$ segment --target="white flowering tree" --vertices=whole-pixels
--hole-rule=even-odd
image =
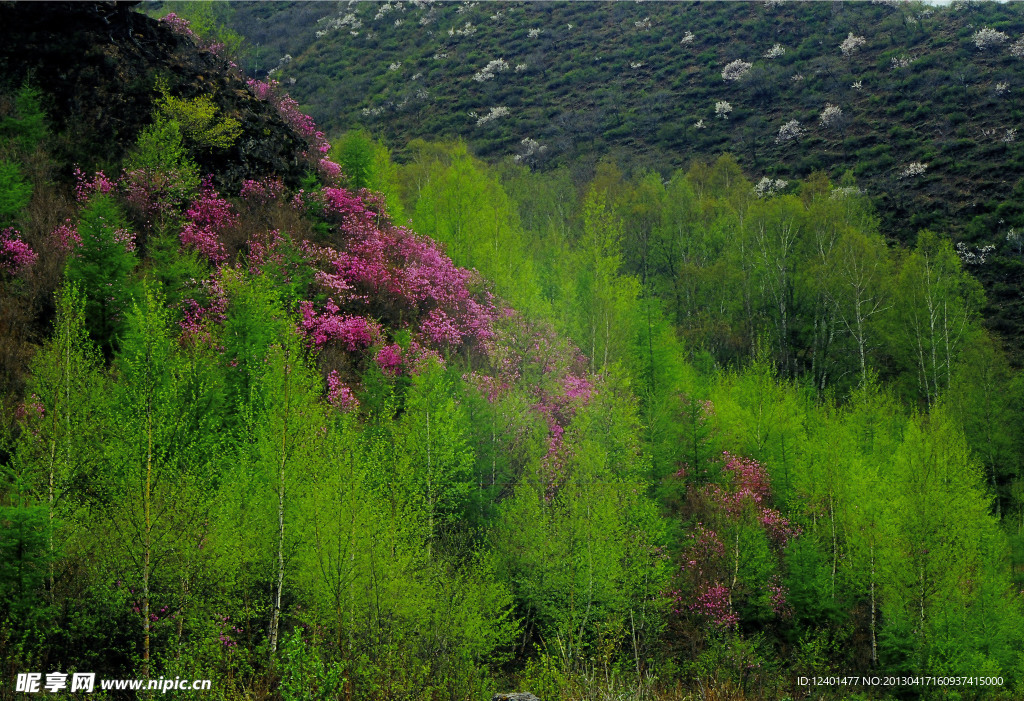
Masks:
[[[770,197],[783,189],[788,185],[787,181],[779,179],[772,179],[765,176],[754,186],[753,190],[756,197],[761,198]]]
[[[785,54],[785,50],[780,44],[776,43],[763,55],[763,58],[770,60],[783,56]]]
[[[857,36],[850,32],[847,37],[840,45],[840,49],[843,56],[847,58],[851,56],[862,46],[866,44],[866,39],[862,36]]]
[[[1019,58],[1024,58],[1024,36],[1009,46],[1009,51],[1012,57]]]
[[[1009,37],[1005,33],[988,27],[984,27],[976,32],[971,38],[978,50],[983,51],[998,48],[1008,41]]]
[[[925,173],[927,169],[927,165],[920,162],[912,162],[902,169],[898,177],[900,180],[919,177]]]
[[[485,82],[494,78],[497,73],[509,70],[509,65],[504,59],[500,58],[491,61],[483,68],[479,71],[475,73],[473,77],[476,82]]]
[[[826,103],[825,107],[819,117],[819,122],[822,127],[829,129],[840,127],[842,125],[843,115],[841,108],[830,103]]]
[[[776,137],[775,142],[777,144],[788,142],[799,138],[806,132],[800,124],[798,120],[792,119],[781,126]]]
[[[510,114],[509,108],[502,106],[492,107],[487,114],[477,118],[477,126],[481,126],[487,123]]]
[[[727,119],[729,114],[733,109],[730,103],[726,101],[718,101],[715,105],[715,113],[718,118]]]
[[[753,64],[738,59],[731,62],[724,67],[721,74],[724,81],[733,82],[741,80],[748,72]]]

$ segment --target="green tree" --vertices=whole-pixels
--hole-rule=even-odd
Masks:
[[[134,254],[133,238],[122,213],[113,198],[105,193],[93,196],[82,212],[77,230],[83,243],[74,256],[68,260],[67,278],[78,286],[85,298],[85,321],[92,338],[109,357],[116,345],[116,338],[123,324],[131,303],[131,291],[130,274],[138,262]]]

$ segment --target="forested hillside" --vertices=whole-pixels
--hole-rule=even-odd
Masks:
[[[867,183],[851,172],[751,180],[735,156],[699,158],[664,173],[593,155],[591,169],[521,158],[488,162],[443,132],[401,144],[401,158],[363,129],[326,134],[277,81],[249,78],[237,61],[246,43],[206,6],[194,7],[195,27],[176,13],[155,20],[122,3],[0,3],[0,104],[0,698],[23,698],[14,681],[26,673],[97,673],[97,698],[146,697],[100,686],[102,679],[210,679],[210,691],[174,690],[181,699],[489,699],[498,691],[529,691],[541,699],[1015,699],[1024,693],[1024,376],[1009,363],[1005,340],[985,327],[986,292],[972,274],[992,252],[957,248],[944,230],[923,229],[904,247],[889,238]],[[808,686],[799,679],[857,675],[846,685]],[[415,11],[465,14],[485,7],[448,5]]]
[[[394,147],[400,160],[409,158],[404,146],[414,139],[460,138],[487,160],[515,157],[542,169],[561,164],[588,174],[599,157],[610,154],[628,171],[652,169],[667,177],[673,169],[731,152],[749,179],[802,179],[823,170],[836,181],[849,171],[876,202],[885,235],[912,246],[921,228],[940,232],[965,247],[961,254],[987,289],[989,327],[1019,347],[1024,339],[1024,301],[1019,292],[1024,276],[1019,237],[1024,225],[1024,140],[1018,139],[1024,96],[1024,11],[1019,3],[958,2],[940,7],[898,2],[586,3],[556,2],[491,3],[393,2],[385,3],[239,3],[220,9],[227,24],[248,40],[245,65],[262,76],[271,71],[330,133],[362,126]]]

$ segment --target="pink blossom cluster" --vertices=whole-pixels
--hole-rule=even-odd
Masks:
[[[260,81],[251,78],[246,82],[252,94],[260,100],[269,102],[275,106],[282,119],[287,123],[298,133],[322,156],[330,150],[330,145],[322,131],[317,130],[315,122],[312,117],[301,112],[298,103],[286,93],[280,92],[280,85],[276,80]]]
[[[321,158],[318,163],[318,171],[323,181],[335,186],[340,184],[342,176],[342,170],[340,165],[326,158]]]
[[[296,207],[310,209],[329,221],[346,227],[371,226],[375,214],[368,209],[361,198],[342,188],[336,187],[325,187],[310,193],[301,190],[295,195],[294,202]]]
[[[249,254],[247,258],[249,269],[252,274],[260,274],[267,265],[282,265],[285,260],[285,250],[288,240],[278,229],[259,233],[248,241]]]
[[[694,573],[699,576],[703,574],[704,567],[710,568],[721,562],[725,555],[725,546],[716,531],[705,527],[702,523],[698,523],[694,532],[689,535],[691,542],[683,549],[683,561],[681,567]]]
[[[172,12],[160,19],[160,22],[166,25],[171,31],[180,36],[188,38],[198,43],[199,39],[198,35],[191,29],[190,22],[186,19],[178,16]]]
[[[730,486],[725,489],[713,484],[705,487],[705,493],[713,502],[720,505],[735,518],[748,507],[753,507],[758,514],[759,520],[766,531],[775,541],[783,545],[800,534],[800,529],[794,526],[777,510],[767,505],[771,495],[770,486],[770,479],[765,469],[757,461],[732,455],[727,451],[723,451],[724,470],[731,480]]]
[[[354,351],[371,346],[381,338],[381,330],[376,323],[364,317],[347,314],[337,314],[341,310],[330,298],[321,313],[316,313],[311,301],[301,301],[300,306],[301,317],[300,327],[309,341],[318,348],[332,341],[338,341],[347,351]]]
[[[113,191],[115,187],[115,182],[110,180],[102,171],[96,171],[91,178],[87,177],[80,168],[76,165],[73,171],[76,179],[75,193],[76,199],[79,203],[85,203],[94,193],[107,194]]]
[[[768,587],[768,592],[773,612],[777,615],[786,617],[791,613],[787,605],[787,598],[788,590],[776,578]]]
[[[61,251],[68,252],[80,246],[82,242],[81,237],[77,230],[77,224],[68,217],[64,223],[58,226],[50,234],[52,244]]]
[[[244,180],[239,195],[243,201],[259,204],[266,204],[283,200],[285,193],[285,186],[281,179],[267,177],[258,180],[248,179]]]
[[[219,240],[219,234],[237,223],[237,217],[234,213],[230,204],[219,195],[212,185],[212,177],[207,177],[204,181],[199,195],[191,204],[186,212],[186,222],[180,234],[180,240],[183,246],[193,248],[217,265],[228,258],[224,246]]]
[[[584,376],[567,373],[562,379],[561,383],[564,396],[571,400],[580,400],[585,404],[590,400],[593,393],[593,387],[591,381]]]
[[[237,642],[230,636],[233,634],[240,634],[244,632],[243,629],[233,624],[229,615],[215,614],[214,617],[220,630],[218,640],[224,648],[229,650],[237,646]]]
[[[169,27],[171,31],[180,36],[191,40],[199,47],[217,55],[222,57],[226,47],[224,43],[213,41],[204,41],[191,27],[190,22],[186,19],[178,16],[174,13],[170,13],[159,20],[160,22]],[[236,67],[234,63],[231,67]]]
[[[376,355],[375,359],[378,365],[385,374],[391,376],[397,376],[401,371],[403,364],[403,356],[401,347],[397,344],[389,344],[380,348]]]
[[[722,629],[727,630],[736,627],[739,622],[739,616],[732,610],[731,593],[727,587],[720,585],[715,585],[705,589],[697,596],[696,601],[689,606],[690,610],[701,615],[708,617],[714,625]]]
[[[12,275],[18,275],[34,265],[38,257],[28,244],[21,240],[21,232],[12,227],[0,231],[0,269],[5,271]]]
[[[473,387],[491,403],[495,402],[509,390],[511,386],[510,382],[501,378],[475,371],[463,374],[462,379]]]
[[[182,307],[183,319],[180,323],[182,331],[182,342],[196,342],[203,340],[209,341],[211,337],[209,330],[209,324],[222,324],[226,319],[226,313],[228,304],[227,295],[216,272],[210,279],[203,281],[202,286],[203,295],[209,300],[205,306],[195,299],[190,298],[183,300]]]
[[[407,317],[419,318],[419,334],[425,344],[436,349],[448,349],[473,341],[480,342],[493,336],[491,328],[495,313],[492,300],[479,301],[471,294],[470,286],[478,281],[474,273],[457,267],[429,240],[402,228],[361,226],[352,231],[346,250],[316,249],[315,253],[330,270],[319,270],[315,279],[323,289],[348,304],[368,303],[383,297],[407,310]]]
[[[327,395],[327,399],[330,404],[337,407],[345,412],[352,411],[358,408],[359,403],[350,388],[342,382],[341,378],[336,370],[332,370],[327,378],[328,391]]]
[[[28,419],[40,420],[45,417],[45,408],[37,395],[33,393],[27,398],[18,404],[15,409],[15,418],[19,421],[24,421]]]

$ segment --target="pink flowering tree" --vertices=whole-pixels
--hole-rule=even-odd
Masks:
[[[757,461],[725,452],[719,456],[719,480],[708,483],[690,482],[688,501],[695,524],[682,545],[678,559],[679,566],[674,587],[670,593],[675,614],[699,624],[701,620],[711,625],[711,630],[725,632],[740,630],[744,622],[761,626],[790,616],[786,589],[780,578],[782,556],[788,544],[802,532],[773,506],[770,479],[764,467]]]

